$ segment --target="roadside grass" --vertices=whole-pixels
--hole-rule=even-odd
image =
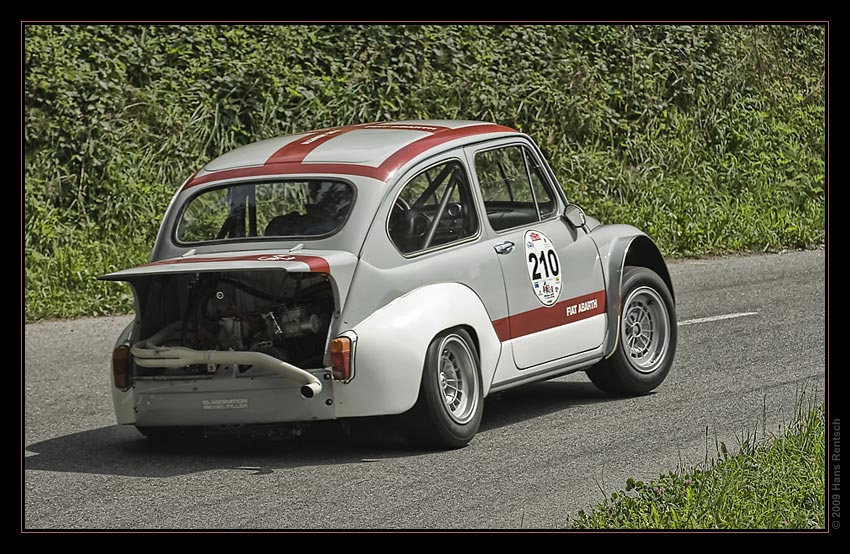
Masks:
[[[624,489],[616,492],[589,512],[580,509],[576,518],[569,521],[574,529],[823,529],[825,524],[825,421],[823,404],[812,407],[799,401],[793,422],[777,436],[765,435],[758,439],[754,433],[743,433],[738,438],[740,448],[737,454],[731,454],[723,442],[716,442],[717,458],[705,461],[701,468],[671,472],[647,483],[628,478]]]

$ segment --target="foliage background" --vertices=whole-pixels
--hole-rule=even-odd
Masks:
[[[133,309],[128,287],[95,281],[97,275],[147,261],[163,210],[177,186],[205,162],[236,146],[272,136],[328,126],[392,119],[435,118],[481,119],[512,126],[531,135],[545,150],[568,196],[604,222],[628,222],[648,231],[668,256],[811,247],[824,242],[825,150],[825,30],[823,26],[469,25],[327,25],[295,26],[122,25],[85,26],[29,25],[24,27],[24,202],[25,310],[27,320],[121,312]]]

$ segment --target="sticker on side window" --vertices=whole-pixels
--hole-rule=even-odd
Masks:
[[[532,288],[539,301],[545,306],[552,306],[558,300],[561,289],[560,260],[552,242],[542,232],[530,230],[525,233],[524,239],[526,259],[529,277],[531,281]]]

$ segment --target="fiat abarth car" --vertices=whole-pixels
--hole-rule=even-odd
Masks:
[[[131,284],[137,317],[121,334],[112,355],[111,388],[118,423],[135,425],[145,436],[163,438],[188,431],[229,430],[248,434],[273,428],[296,428],[312,421],[396,415],[401,426],[419,444],[440,448],[462,447],[473,438],[481,421],[485,397],[495,392],[581,370],[602,390],[619,395],[643,395],[656,388],[670,371],[676,347],[677,329],[673,287],[664,260],[650,237],[633,226],[601,223],[567,201],[556,176],[531,138],[508,127],[473,121],[405,121],[344,126],[265,140],[233,150],[208,163],[179,188],[166,212],[148,264],[101,277]]]

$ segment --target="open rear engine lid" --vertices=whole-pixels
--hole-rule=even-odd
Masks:
[[[136,277],[193,272],[212,272],[246,270],[285,270],[289,272],[308,272],[332,274],[335,281],[348,283],[357,260],[356,256],[348,252],[324,250],[318,251],[306,251],[300,250],[295,254],[290,254],[288,250],[270,250],[266,251],[244,251],[210,254],[194,254],[153,262],[136,267],[100,276],[99,279],[113,281],[131,281]]]

